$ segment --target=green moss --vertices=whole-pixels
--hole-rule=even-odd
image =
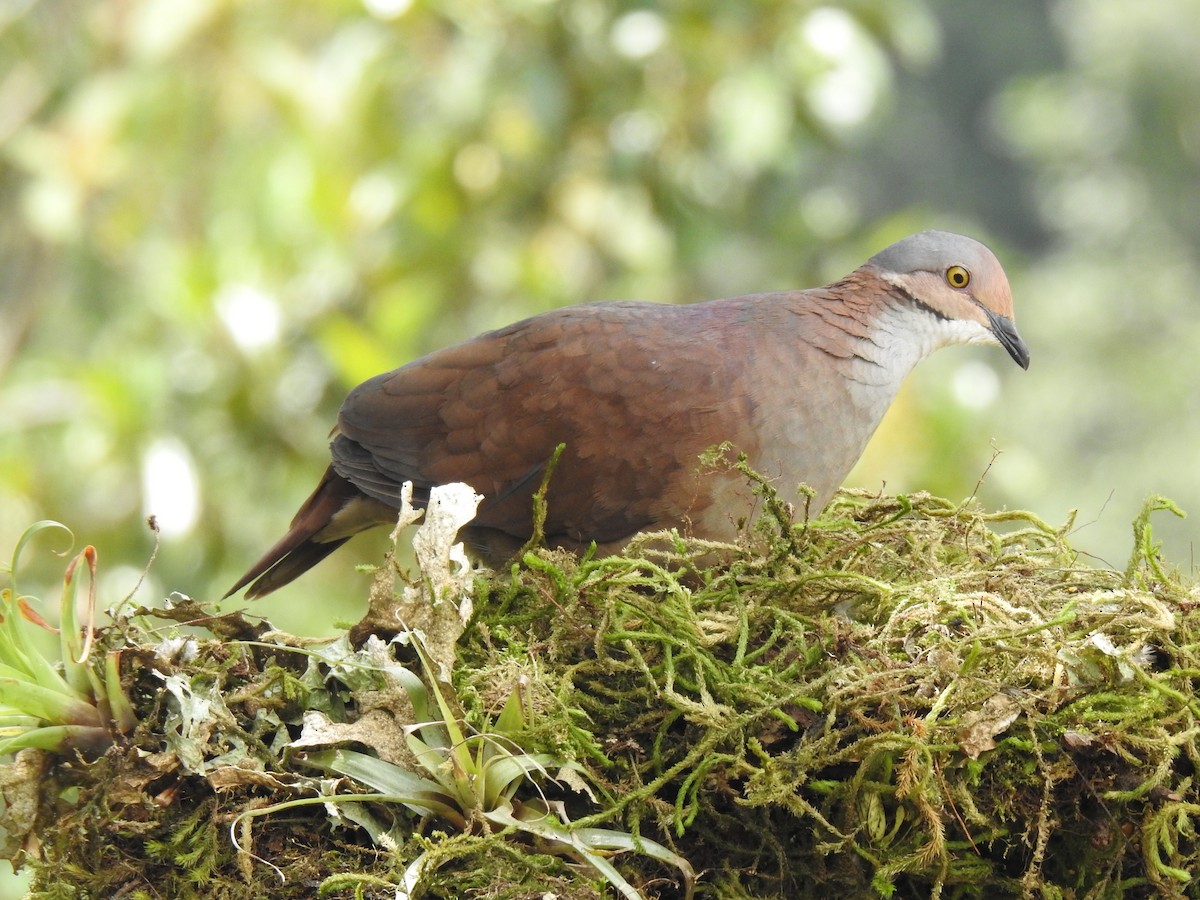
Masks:
[[[775,535],[759,533],[759,545],[724,549],[725,564],[703,570],[694,557],[714,550],[661,541],[630,550],[629,559],[584,561],[543,555],[506,585],[502,611],[483,606],[463,645],[463,665],[479,683],[518,656],[533,660],[563,710],[584,711],[608,757],[615,802],[595,819],[614,817],[676,837],[675,848],[692,860],[716,861],[722,887],[710,896],[759,896],[882,895],[1003,896],[1027,893],[1105,896],[1140,882],[1168,892],[1187,890],[1196,852],[1182,811],[1164,819],[1153,796],[1197,797],[1190,784],[1196,751],[1192,590],[1154,556],[1147,522],[1139,520],[1138,549],[1127,573],[1081,566],[1062,529],[1022,513],[988,514],[924,496],[880,499],[845,493],[820,520],[790,532],[786,553]],[[1148,841],[1166,856],[1130,877]],[[1006,714],[981,715],[995,697]],[[493,614],[514,639],[503,646]],[[1126,827],[1131,814],[1143,821],[1135,832]]]
[[[543,780],[540,790],[577,826],[619,829],[666,844],[700,871],[697,894],[713,898],[1198,896],[1200,791],[1195,786],[1200,730],[1200,593],[1158,557],[1150,514],[1171,506],[1155,497],[1136,525],[1134,553],[1125,572],[1082,565],[1066,534],[1022,512],[990,513],[922,495],[884,499],[850,491],[815,521],[793,527],[777,502],[743,545],[721,546],[662,535],[642,539],[620,557],[601,559],[535,550],[509,573],[475,580],[474,615],[458,642],[452,682],[468,722],[485,731],[521,682],[524,724],[507,738],[524,751],[571,759],[592,773],[594,797]],[[368,897],[394,897],[407,865],[426,852],[420,897],[605,897],[600,878],[532,836],[473,826],[444,835],[395,804],[368,803],[374,832],[315,803],[248,818],[243,813],[326,791],[288,748],[311,709],[344,726],[402,714],[382,669],[364,669],[348,645],[311,647],[234,640],[236,623],[224,622],[225,641],[198,642],[189,658],[128,653],[123,678],[142,720],[136,732],[97,763],[57,759],[43,794],[35,896],[249,896]],[[613,861],[646,898],[679,896],[678,872],[648,857],[621,853]],[[218,731],[199,728],[182,707],[200,698],[221,718]],[[184,678],[188,689],[161,690],[170,677]]]

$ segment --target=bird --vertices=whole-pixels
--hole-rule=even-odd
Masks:
[[[501,566],[533,535],[532,500],[558,444],[566,445],[548,482],[543,537],[548,546],[616,552],[637,532],[670,529],[713,540],[733,540],[757,501],[745,475],[700,466],[701,454],[727,442],[789,499],[806,483],[814,493],[809,508],[823,509],[855,464],[907,375],[919,361],[944,345],[997,344],[1024,370],[1030,353],[1015,327],[1010,286],[999,260],[985,245],[967,236],[927,230],[892,243],[840,280],[812,289],[763,293],[682,305],[626,301],[581,304],[548,311],[424,356],[354,387],[340,409],[330,442],[331,462],[286,532],[226,595],[262,596],[290,583],[359,531],[397,521],[401,485],[411,481],[415,506],[427,503],[431,486],[463,481],[484,497],[463,535],[469,554],[486,565]]]

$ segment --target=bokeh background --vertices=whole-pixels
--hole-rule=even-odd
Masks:
[[[1155,491],[1200,515],[1200,313],[1200,3],[1195,0],[943,0],[860,0],[854,3],[555,0],[0,0],[0,556],[35,519],[57,518],[99,549],[107,603],[130,591],[153,543],[142,520],[156,513],[164,543],[138,598],[152,601],[174,591],[212,600],[278,535],[325,465],[327,432],[344,393],[358,381],[446,344],[530,314],[581,301],[628,298],[680,302],[829,282],[903,234],[929,227],[963,231],[989,242],[1008,268],[1033,366],[1024,374],[992,347],[947,350],[917,369],[851,483],[964,497],[975,491],[988,507],[1024,507],[1057,524],[1078,508],[1074,543],[1101,562],[1122,566],[1130,549],[1130,521]],[[368,581],[352,567],[380,558],[382,538],[361,538],[257,611],[295,632],[322,633],[357,612]],[[1197,523],[1160,516],[1155,526],[1172,561],[1191,568]],[[43,541],[25,561],[25,587],[54,584],[62,564]]]

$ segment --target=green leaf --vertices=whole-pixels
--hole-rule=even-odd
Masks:
[[[104,687],[111,718],[120,734],[127,734],[133,730],[137,723],[137,717],[131,702],[121,686],[119,666],[121,651],[115,650],[108,653],[105,659]]]
[[[61,625],[59,630],[61,659],[67,681],[76,692],[86,694],[94,687],[90,678],[90,668],[87,663],[92,641],[92,622],[96,600],[96,583],[97,555],[94,547],[88,545],[69,562],[64,574],[60,608]],[[87,623],[82,633],[77,619],[75,569],[81,561],[86,563],[85,571],[89,574],[85,620]]]
[[[20,732],[30,728],[39,727],[40,721],[37,717],[28,715],[16,710],[7,709],[0,713],[0,739]]]
[[[494,724],[495,731],[508,735],[515,734],[530,724],[531,710],[527,702],[528,680],[526,676],[521,676],[516,683],[505,704]]]
[[[453,780],[452,767],[449,763],[450,758],[446,748],[441,746],[428,744],[418,736],[417,729],[408,729],[405,738],[407,747],[414,755],[421,766],[441,785],[455,789]]]
[[[39,683],[34,674],[27,670],[10,665],[4,662],[0,662],[0,677],[35,684]],[[67,683],[51,669],[51,677],[40,686],[68,695],[75,696],[82,701],[87,701],[84,695],[75,694]]]
[[[22,678],[0,677],[0,702],[18,709],[45,722],[91,726],[103,725],[99,711],[90,704],[66,693],[39,685]]]
[[[305,754],[301,758],[308,764],[349,777],[374,789],[385,797],[370,798],[382,801],[386,797],[402,804],[420,815],[429,815],[443,820],[460,830],[466,830],[467,822],[463,812],[445,792],[440,784],[388,762],[354,751],[338,749]]]
[[[676,867],[683,875],[687,884],[687,896],[691,896],[695,873],[689,862],[683,857],[654,841],[614,830],[591,828],[582,828],[573,832],[577,838],[590,848],[596,850],[614,850],[639,853]]]
[[[396,665],[386,667],[386,674],[396,679],[405,690],[413,707],[415,718],[419,721],[428,721],[434,718],[430,708],[428,691],[423,681],[414,673],[402,666]]]
[[[530,778],[531,774],[536,773],[549,777],[546,767],[560,763],[549,753],[534,754],[512,753],[506,750],[502,750],[485,761],[482,772],[482,805],[484,809],[490,809],[511,799],[520,785]]]
[[[68,527],[59,522],[52,520],[39,520],[25,529],[15,546],[11,562],[9,567],[14,593],[19,593],[17,585],[18,562],[25,547],[35,535],[43,531],[53,529],[64,530],[70,539],[72,545],[74,541],[74,535]],[[59,554],[65,556],[69,552],[70,543],[68,549]]]
[[[630,835],[599,829],[581,829],[575,831],[552,815],[549,810],[530,804],[518,816],[511,805],[505,804],[483,814],[487,819],[497,825],[516,828],[549,841],[558,843],[595,869],[614,888],[628,900],[643,900],[642,896],[598,850],[608,849],[629,850],[656,858],[675,866],[684,877],[685,897],[690,899],[693,894],[694,872],[686,860],[652,841],[634,838]]]
[[[111,743],[111,737],[107,729],[101,727],[78,725],[54,725],[26,730],[21,734],[0,742],[0,756],[31,747],[53,752],[62,752],[72,746],[88,749],[97,752]]]

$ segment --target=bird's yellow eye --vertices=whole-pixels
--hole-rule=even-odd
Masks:
[[[958,289],[964,288],[969,284],[971,277],[969,271],[963,267],[958,265],[952,265],[946,270],[945,277],[948,284],[952,287]]]

